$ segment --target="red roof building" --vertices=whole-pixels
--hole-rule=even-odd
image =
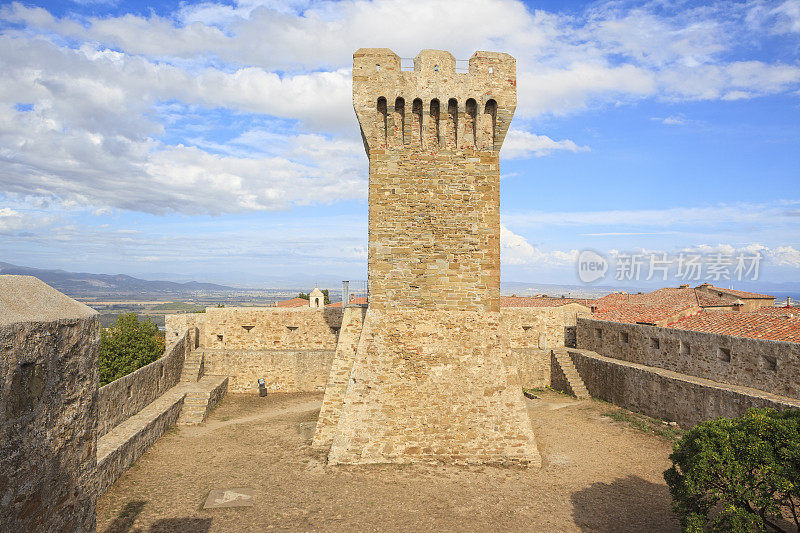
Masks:
[[[277,302],[275,304],[276,307],[286,308],[291,307],[309,307],[309,300],[302,298],[296,297],[290,299]]]
[[[768,310],[764,308],[754,312],[709,313],[703,312],[683,318],[669,326],[678,329],[761,339],[792,342],[800,342],[800,309],[796,308],[771,308],[779,311]]]
[[[514,295],[510,296],[500,296],[500,307],[556,307],[572,303],[576,303],[587,307],[591,305],[592,300],[575,298],[562,298],[546,296],[542,295],[529,297],[520,297]]]
[[[740,305],[738,301],[703,292],[685,285],[680,287],[668,287],[645,293],[630,294],[626,293],[614,293],[595,300],[592,309],[594,318],[619,322],[638,323],[660,326],[665,326],[686,316],[698,313],[704,310],[722,312],[734,311]]]
[[[753,311],[763,307],[774,307],[774,296],[746,291],[716,287],[707,283],[705,283],[698,286],[696,290],[709,294],[715,295],[719,297],[738,300],[742,302],[741,311]]]

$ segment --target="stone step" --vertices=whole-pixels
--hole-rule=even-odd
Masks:
[[[181,375],[181,382],[198,382],[202,378],[204,353],[199,350],[195,350],[187,355],[184,364]]]
[[[574,365],[570,356],[564,352],[558,352],[552,351],[552,361],[558,366],[558,370],[564,377],[567,383],[565,392],[569,393],[579,399],[589,398],[590,396],[583,381]]]
[[[189,424],[193,425],[202,423],[227,389],[228,379],[223,377],[213,376],[204,376],[194,385],[186,385],[189,387],[197,387],[203,390],[188,390],[185,395],[183,405],[178,424]]]
[[[185,398],[184,401],[184,405],[189,406],[206,406],[208,403],[208,398],[195,399],[193,398]]]

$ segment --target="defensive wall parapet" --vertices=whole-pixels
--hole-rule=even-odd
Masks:
[[[271,350],[248,349],[244,350],[222,349],[206,349],[202,350],[205,370],[208,374],[230,376],[229,390],[233,392],[258,392],[258,380],[264,378],[266,389],[270,392],[324,392],[335,350],[301,349]]]
[[[657,418],[676,422],[684,428],[690,428],[704,421],[719,417],[734,417],[742,415],[747,409],[768,407],[780,410],[800,408],[800,400],[780,396],[750,388],[732,385],[662,369],[603,356],[593,351],[568,349],[572,361],[590,395],[623,408]]]
[[[796,343],[738,337],[652,326],[604,321],[580,317],[577,321],[577,340],[578,348],[590,350],[607,357],[672,371],[731,385],[746,387],[790,398],[800,398],[800,344]]]
[[[355,52],[353,60],[353,102],[368,154],[375,150],[408,149],[435,151],[457,151],[462,150],[499,152],[516,108],[516,60],[506,53],[477,51],[469,60],[468,72],[458,72],[455,58],[448,51],[434,50],[422,50],[414,60],[414,71],[402,71],[401,58],[391,50],[384,48],[362,48]]]
[[[256,350],[270,349],[277,350],[334,350],[342,320],[342,308],[285,308],[263,307],[231,307],[227,308],[206,308],[200,346],[211,349]]]
[[[4,531],[94,531],[96,506],[95,469],[96,463],[100,324],[96,311],[64,295],[34,277],[0,275],[0,523]]]
[[[182,335],[168,345],[163,356],[131,373],[103,386],[99,390],[98,437],[104,436],[109,430],[137,413],[179,382],[186,354],[190,351],[194,341],[194,333],[187,328]]]
[[[194,330],[195,347],[199,346],[203,339],[206,313],[186,313],[165,315],[165,342],[168,345],[178,339],[187,329]]]

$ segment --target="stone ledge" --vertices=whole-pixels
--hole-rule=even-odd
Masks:
[[[204,376],[199,382],[193,383],[182,382],[167,391],[136,414],[116,426],[98,440],[96,479],[98,490],[98,495],[102,495],[135,461],[164,434],[167,429],[177,423],[181,415],[186,395],[193,392],[210,393],[209,410],[224,396],[228,378],[224,376]]]
[[[568,349],[569,353],[591,396],[604,400],[626,409],[654,417],[674,421],[687,429],[707,420],[719,417],[737,417],[752,407],[770,407],[781,410],[785,409],[800,408],[800,400],[785,397],[746,387],[721,383],[668,370],[609,358],[588,350]]]

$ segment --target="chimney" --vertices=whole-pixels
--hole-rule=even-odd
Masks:
[[[682,284],[678,287],[681,289],[687,289],[691,286],[688,284]]]

